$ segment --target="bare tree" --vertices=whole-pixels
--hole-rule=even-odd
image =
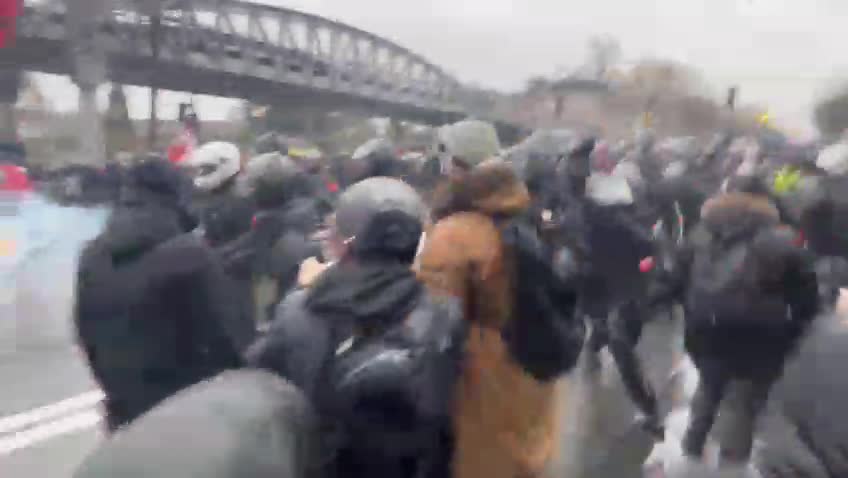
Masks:
[[[623,80],[624,85],[649,95],[676,96],[699,95],[704,93],[706,86],[699,72],[690,66],[670,60],[662,60],[651,59],[641,61],[635,64]]]

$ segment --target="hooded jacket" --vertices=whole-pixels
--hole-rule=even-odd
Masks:
[[[690,240],[691,258],[687,271],[688,283],[684,297],[686,313],[686,348],[696,362],[706,359],[720,360],[732,365],[729,369],[741,376],[749,376],[763,370],[761,366],[781,365],[786,355],[794,346],[818,310],[818,289],[813,260],[805,251],[794,244],[795,233],[780,223],[778,210],[766,197],[745,193],[728,193],[713,198],[705,203],[701,213],[701,223]]]
[[[419,259],[419,277],[432,290],[459,298],[464,303],[464,316],[470,327],[466,344],[463,372],[456,387],[453,422],[455,441],[452,475],[456,478],[510,478],[538,476],[558,448],[559,422],[557,418],[558,382],[541,383],[525,372],[511,357],[501,336],[501,329],[509,320],[522,320],[515,313],[512,301],[512,280],[497,223],[498,218],[509,218],[523,213],[529,204],[528,191],[506,163],[488,160],[471,170],[463,183],[452,183],[437,200],[440,205],[437,211],[438,220],[431,229]]]
[[[452,323],[459,321],[459,306],[448,300],[438,299],[428,294],[405,264],[341,263],[324,272],[310,289],[293,292],[280,304],[269,332],[248,351],[248,361],[252,366],[273,371],[300,387],[321,412],[328,427],[327,437],[342,437],[332,447],[339,476],[366,476],[380,473],[401,478],[411,475],[400,465],[404,459],[428,460],[423,476],[442,477],[448,460],[449,445],[433,438],[445,435],[450,391],[459,361],[450,354],[431,363],[439,369],[417,369],[405,372],[390,360],[385,367],[371,361],[381,359],[371,352],[384,349],[368,340],[376,330],[395,330],[381,340],[384,344],[392,344],[388,350],[404,350],[420,339],[414,331],[429,327],[455,329]],[[420,329],[413,324],[425,325]]]
[[[129,422],[178,390],[209,377],[225,369],[238,367],[241,363],[239,351],[252,337],[252,324],[241,323],[229,300],[225,275],[209,249],[193,236],[182,233],[177,214],[165,208],[136,206],[115,209],[104,232],[87,245],[81,257],[78,272],[75,318],[78,335],[95,377],[107,395],[106,406],[111,428]]]

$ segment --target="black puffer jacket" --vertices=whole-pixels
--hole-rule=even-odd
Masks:
[[[766,367],[780,366],[817,313],[819,301],[817,280],[812,257],[794,244],[796,238],[793,231],[780,224],[778,210],[766,198],[744,193],[730,193],[713,198],[704,205],[701,224],[693,234],[690,247],[683,260],[687,283],[684,295],[686,314],[686,348],[697,364],[700,360],[718,360],[726,363],[729,370],[743,377],[757,375]]]
[[[105,231],[88,245],[82,254],[78,271],[76,312],[75,317],[78,335],[94,374],[107,396],[106,405],[110,426],[114,428],[132,420],[178,390],[209,377],[225,369],[241,366],[240,348],[252,339],[253,325],[242,322],[232,304],[223,271],[210,250],[193,236],[182,233],[177,214],[168,209],[150,206],[121,207],[114,211]]]

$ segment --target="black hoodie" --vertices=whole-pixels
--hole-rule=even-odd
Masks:
[[[75,320],[79,338],[94,374],[107,396],[106,407],[111,428],[130,421],[180,389],[216,374],[224,369],[238,367],[241,363],[239,349],[252,339],[252,324],[240,324],[229,299],[223,271],[208,248],[192,235],[182,233],[178,215],[172,210],[148,205],[118,208],[113,213],[103,233],[86,246],[79,263]]]

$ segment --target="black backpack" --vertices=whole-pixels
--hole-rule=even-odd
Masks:
[[[541,240],[534,227],[522,219],[515,219],[502,226],[502,240],[510,258],[514,280],[514,316],[500,332],[512,357],[528,373],[539,381],[550,381],[570,371],[576,364],[583,345],[586,333],[585,324],[575,313],[577,293],[568,280],[556,271],[553,265],[553,253]]]
[[[345,424],[350,436],[368,436],[370,444],[381,448],[385,454],[405,454],[422,446],[421,439],[429,440],[425,429],[449,423],[453,387],[459,375],[467,325],[458,300],[424,294],[408,318],[380,333],[366,337],[336,337],[336,352],[329,358],[325,378],[325,395],[333,415]],[[370,446],[361,442],[358,446]]]
[[[699,227],[694,238],[695,254],[690,275],[692,283],[686,299],[687,319],[690,323],[714,326],[735,323],[770,327],[773,322],[787,322],[787,287],[784,282],[793,254],[792,233],[777,227],[764,227],[751,238],[739,238],[726,242],[710,237],[708,233]]]

